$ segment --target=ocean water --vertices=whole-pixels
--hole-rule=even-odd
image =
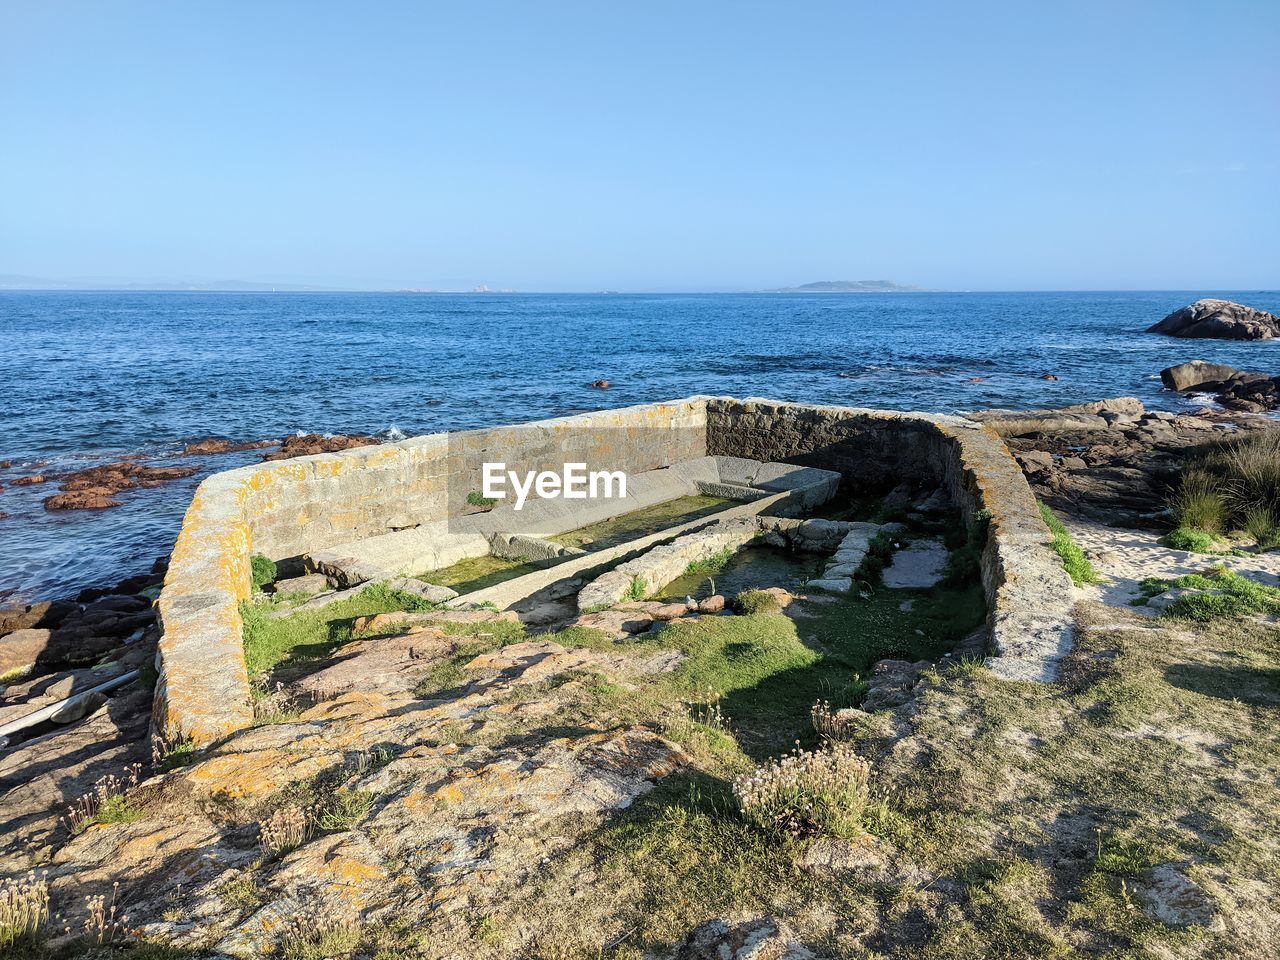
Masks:
[[[1280,344],[1182,341],[1141,333],[1145,327],[1199,296],[1221,296],[1280,313],[1280,292],[1001,293],[856,295],[416,295],[416,294],[199,294],[150,292],[0,292],[0,602],[74,594],[82,586],[110,583],[147,568],[168,551],[197,478],[124,494],[124,506],[101,512],[44,512],[50,485],[13,488],[17,476],[80,467],[137,452],[160,457],[157,462],[187,462],[207,472],[255,461],[255,453],[168,461],[188,441],[218,435],[238,440],[273,438],[296,432],[367,432],[389,437],[526,420],[705,393],[944,412],[990,407],[1033,408],[1132,394],[1152,407],[1179,411],[1195,403],[1161,390],[1157,372],[1165,366],[1198,358],[1273,372],[1280,368]],[[608,391],[590,389],[591,381],[606,378]]]

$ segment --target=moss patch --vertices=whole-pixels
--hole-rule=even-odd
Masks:
[[[688,521],[710,516],[736,505],[736,501],[710,496],[688,496],[659,504],[549,538],[560,545],[591,550],[599,550],[648,535]]]

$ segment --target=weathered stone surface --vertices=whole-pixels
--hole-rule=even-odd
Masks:
[[[1152,869],[1148,878],[1139,888],[1144,912],[1154,919],[1173,927],[1211,926],[1217,917],[1218,910],[1214,900],[1197,884],[1173,864],[1161,864]]]
[[[354,435],[329,435],[308,434],[286,437],[278,450],[264,456],[265,461],[281,460],[330,453],[379,444],[379,440],[373,437]]]
[[[831,592],[842,593],[846,593],[851,590],[853,582],[851,578],[845,577],[840,577],[828,578],[824,577],[810,580],[808,584],[810,588]]]
[[[57,600],[0,610],[0,636],[17,630],[37,627],[54,628],[61,624],[69,614],[79,609],[77,605],[68,601]]]
[[[412,595],[432,603],[444,603],[459,596],[457,592],[447,587],[426,583],[420,580],[412,578],[402,578],[387,582],[388,588]]]
[[[274,593],[281,595],[300,594],[314,595],[329,590],[329,580],[322,574],[314,573],[276,581],[273,586]]]
[[[1231,366],[1199,360],[1195,360],[1167,368],[1161,371],[1161,380],[1166,388],[1178,391],[1188,391],[1193,390],[1203,384],[1226,380],[1240,372]]]
[[[49,645],[52,631],[42,628],[28,628],[10,632],[0,640],[0,674],[7,673],[36,663],[37,659],[43,654]]]
[[[725,609],[726,603],[726,599],[723,595],[715,594],[698,601],[698,613],[709,614],[716,614],[721,612]]]
[[[804,945],[793,939],[780,921],[768,917],[734,921],[725,919],[711,920],[692,931],[671,956],[671,960],[814,960],[817,955]]]
[[[891,588],[926,589],[935,586],[943,577],[949,554],[944,544],[937,539],[924,539],[912,542],[902,549],[895,552],[889,565],[883,572],[884,586]]]
[[[353,636],[369,636],[416,629],[424,629],[438,623],[454,623],[519,622],[518,615],[512,611],[495,612],[488,610],[440,610],[415,612],[397,611],[357,618],[352,625]]]
[[[1269,313],[1230,301],[1211,299],[1202,299],[1176,311],[1151,327],[1146,331],[1175,337],[1192,338],[1211,338],[1241,340],[1263,340],[1280,336],[1280,319]]]
[[[598,630],[615,639],[621,639],[647,631],[654,625],[654,619],[651,613],[639,610],[633,611],[617,609],[612,609],[581,614],[571,621],[571,625]]]
[[[626,597],[636,582],[642,584],[646,596],[653,593],[682,574],[693,563],[708,559],[725,550],[735,550],[756,536],[760,528],[754,517],[715,522],[700,530],[677,538],[670,543],[658,545],[634,560],[628,561],[595,579],[581,590],[578,597],[579,609],[587,612],[611,606]]]

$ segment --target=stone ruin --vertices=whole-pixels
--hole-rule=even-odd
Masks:
[[[987,665],[1002,678],[1049,681],[1070,644],[1071,587],[1019,467],[992,428],[958,417],[726,398],[697,397],[515,426],[412,438],[401,442],[256,465],[213,475],[201,484],[184,519],[158,605],[162,626],[153,722],[154,733],[168,742],[208,743],[254,722],[239,606],[252,591],[251,558],[258,553],[278,561],[299,558],[341,590],[408,577],[488,554],[540,563],[524,575],[460,596],[443,590],[432,597],[455,607],[482,605],[521,612],[540,598],[574,596],[583,612],[615,603],[637,582],[645,593],[656,590],[695,562],[759,536],[819,541],[836,553],[816,586],[847,591],[871,535],[871,526],[803,518],[845,484],[872,491],[905,483],[936,490],[967,520],[980,510],[990,521],[980,567],[988,611]],[[631,481],[625,499],[530,502],[520,513],[505,504],[481,511],[471,505],[478,462],[492,456],[523,470],[569,460],[593,460],[626,471]],[[564,547],[551,536],[696,493],[736,501],[730,508],[594,551]]]

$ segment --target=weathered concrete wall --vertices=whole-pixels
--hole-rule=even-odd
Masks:
[[[255,552],[279,559],[459,513],[478,475],[477,463],[491,455],[520,470],[595,458],[635,473],[705,456],[705,400],[694,398],[452,435],[431,435],[390,444],[261,464],[213,475],[201,483],[183,521],[158,605],[163,633],[158,652],[158,679],[152,723],[158,737],[207,743],[253,721],[243,652],[239,603],[250,595],[250,558]]]
[[[1056,678],[1057,664],[1070,648],[1073,585],[1049,545],[1051,538],[1024,477],[1000,438],[991,429],[958,417],[782,403],[771,400],[715,398],[707,401],[708,453],[795,463],[840,471],[850,480],[875,489],[910,480],[945,485],[967,518],[979,509],[991,512],[990,532],[982,560],[983,581],[988,598],[992,656],[987,666],[1004,678],[1046,681]]]
[[[993,431],[959,418],[725,399],[694,398],[453,436],[435,435],[392,444],[259,465],[215,475],[200,485],[184,520],[159,602],[162,632],[153,728],[162,737],[206,743],[252,722],[239,605],[250,593],[250,555],[287,557],[458,513],[474,480],[478,460],[499,459],[522,471],[596,457],[630,473],[651,470],[712,454],[794,463],[840,471],[855,481],[880,486],[912,477],[945,484],[966,513],[987,508],[994,515],[982,569],[991,607],[994,670],[1006,677],[1048,680],[1069,644],[1070,581],[1046,545],[1050,539],[1018,467]]]

